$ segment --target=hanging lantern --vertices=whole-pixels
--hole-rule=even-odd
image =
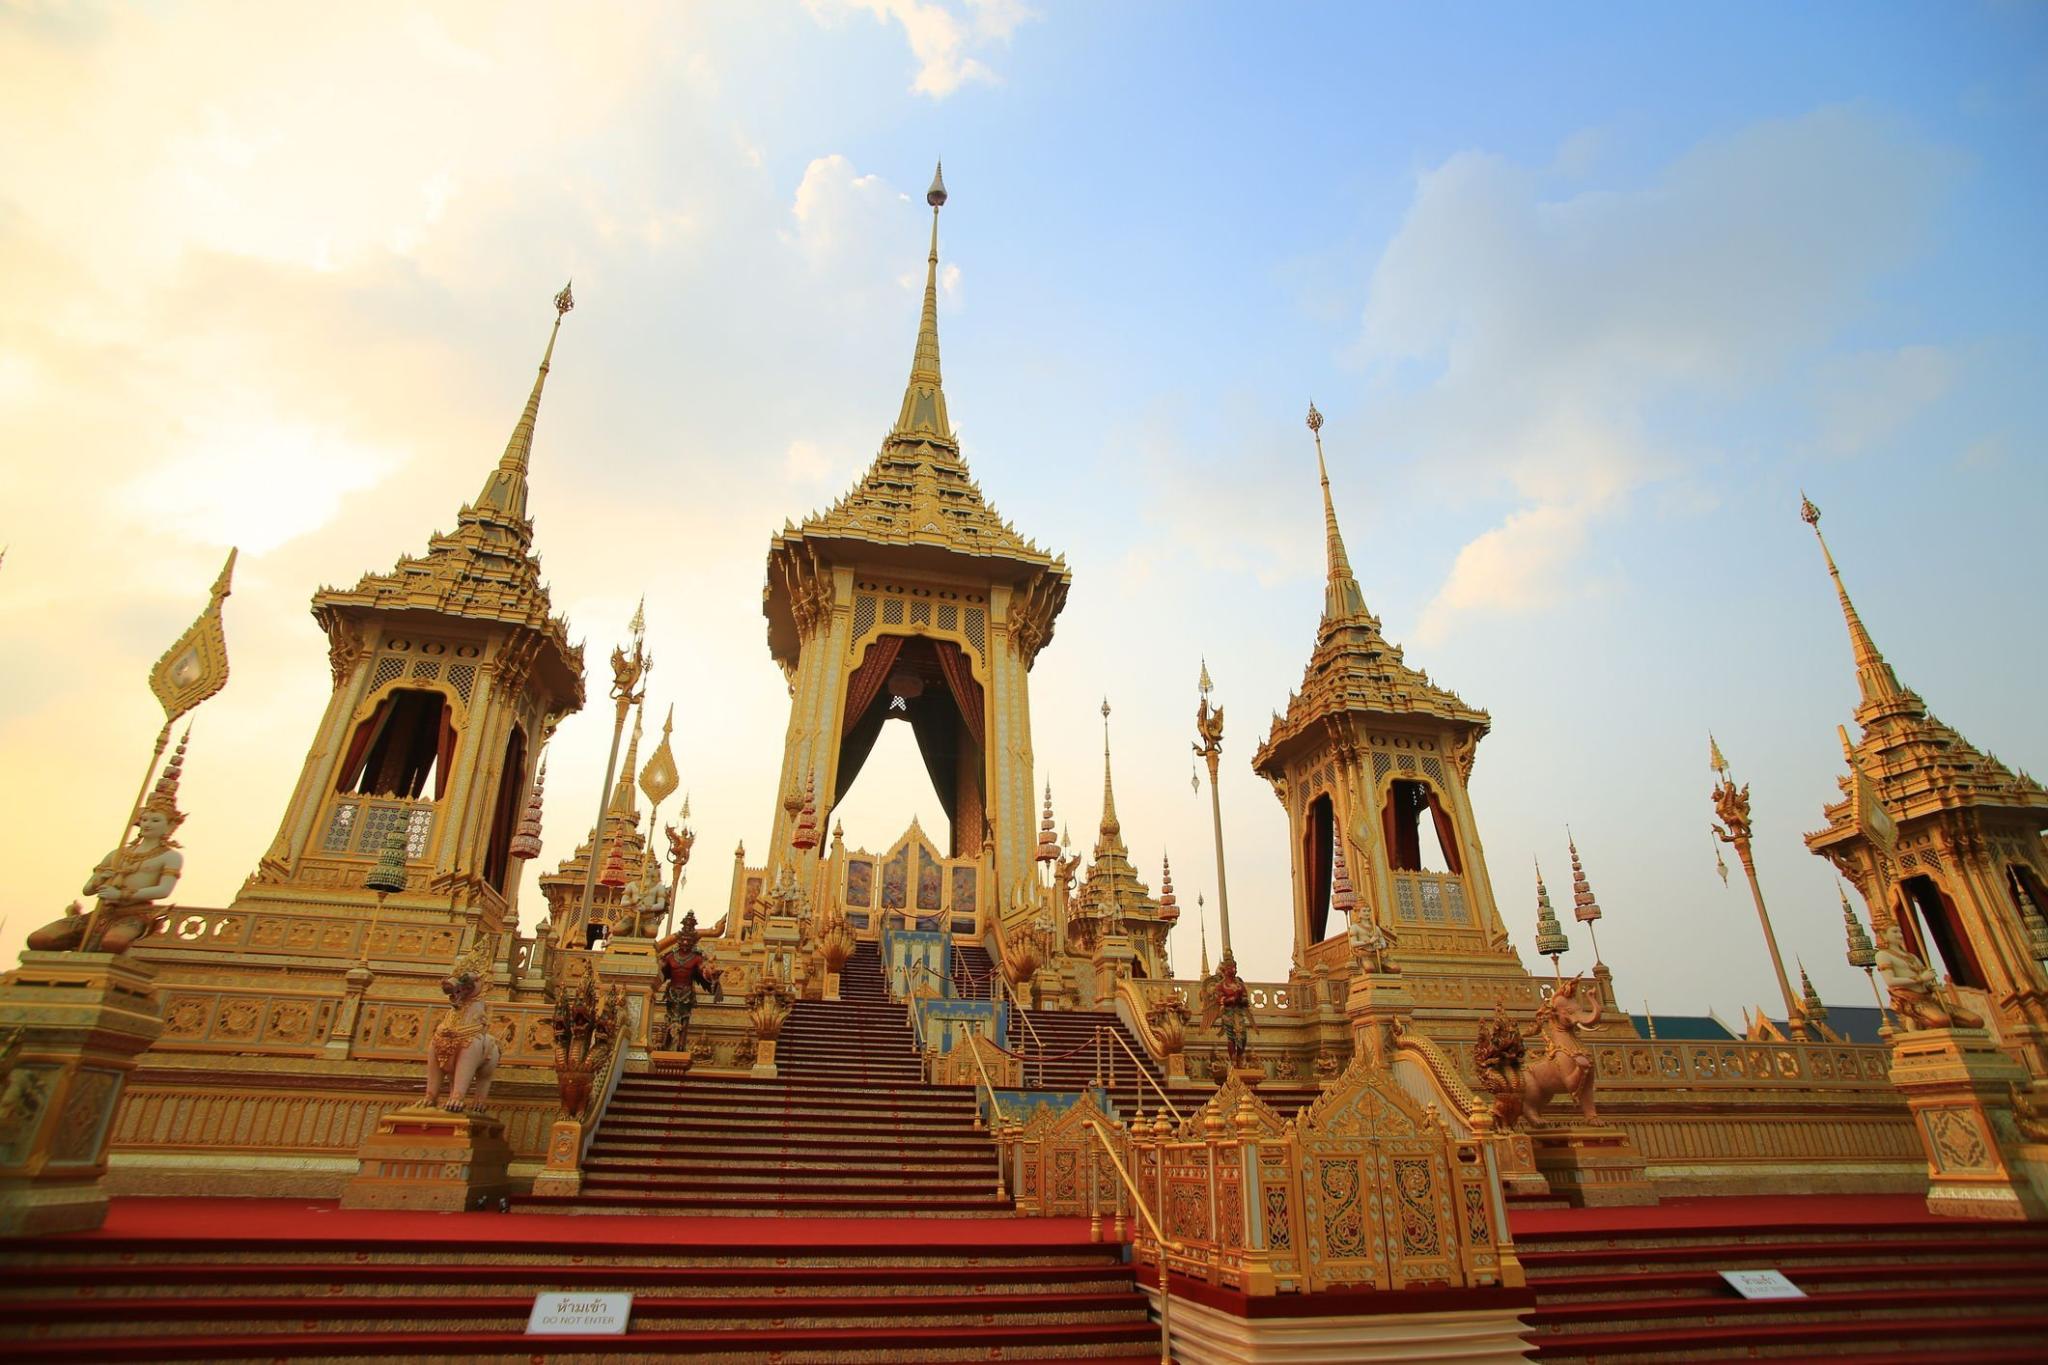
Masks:
[[[402,892],[407,885],[407,832],[404,823],[394,823],[388,834],[377,863],[365,877],[365,886],[372,891],[384,895]]]
[[[1570,946],[1553,907],[1538,864],[1536,870],[1538,901],[1537,934],[1536,941],[1539,954],[1550,957],[1556,970],[1558,960]]]

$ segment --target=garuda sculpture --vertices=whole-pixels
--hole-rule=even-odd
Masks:
[[[495,936],[479,935],[468,952],[457,958],[450,975],[440,983],[450,1005],[438,1019],[430,1041],[424,1105],[454,1112],[484,1108],[503,1046],[488,1030],[488,1008],[483,998],[494,956]]]

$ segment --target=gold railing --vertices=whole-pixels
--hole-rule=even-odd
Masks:
[[[1163,1106],[1172,1113],[1175,1122],[1184,1122],[1185,1118],[1166,1093],[1143,1060],[1139,1057],[1119,1030],[1105,1026],[1098,1029],[1098,1034],[1107,1034],[1130,1058],[1141,1079],[1152,1088]]]
[[[1133,1206],[1150,1230],[1154,1243],[1169,1253],[1178,1249],[1177,1245],[1168,1241],[1157,1220],[1146,1205],[1143,1194],[1115,1150],[1102,1124],[1089,1119],[1087,1126],[1098,1142],[1125,1189],[1129,1191]],[[1161,1365],[1171,1365],[1171,1310],[1172,1292],[1169,1273],[1162,1255],[1159,1278],[1161,1339]],[[1094,1231],[1099,1241],[1099,1217],[1094,1222]]]

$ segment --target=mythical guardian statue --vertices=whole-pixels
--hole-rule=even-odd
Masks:
[[[1906,947],[1896,922],[1883,926],[1875,966],[1886,978],[1891,1008],[1908,1031],[1953,1027],[1982,1028],[1984,1020],[1951,997],[1943,999],[1937,976],[1922,959]]]
[[[657,971],[662,982],[666,1021],[656,1032],[661,1044],[657,1050],[680,1052],[686,1048],[691,1014],[695,1008],[697,991],[700,986],[710,991],[714,1001],[723,1000],[721,973],[698,948],[700,936],[695,915],[692,911],[685,914],[677,933],[663,939],[655,945]]]
[[[457,959],[450,975],[440,983],[450,1005],[437,1022],[430,1041],[424,1105],[455,1112],[484,1108],[502,1051],[502,1043],[488,1033],[488,1008],[483,998],[494,955],[495,936],[478,935],[470,951]]]
[[[1596,989],[1589,989],[1582,976],[1560,982],[1536,1012],[1536,1029],[1546,1048],[1538,1060],[1527,1061],[1525,1041],[1500,1010],[1474,1043],[1475,1068],[1495,1096],[1495,1118],[1504,1128],[1522,1120],[1536,1121],[1550,1098],[1567,1092],[1577,1101],[1583,1121],[1597,1122],[1594,1094],[1595,1068],[1593,1058],[1577,1037],[1580,1031],[1599,1024],[1603,1008]]]

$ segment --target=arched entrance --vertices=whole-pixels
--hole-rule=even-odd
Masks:
[[[835,810],[847,797],[886,725],[897,721],[909,726],[949,828],[947,857],[966,857],[978,854],[987,831],[984,691],[965,653],[953,642],[940,639],[883,635],[870,641],[857,668],[848,677],[831,805]]]

